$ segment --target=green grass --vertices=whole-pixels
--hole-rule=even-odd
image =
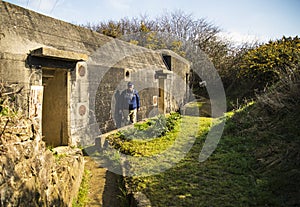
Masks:
[[[84,170],[84,172],[82,180],[78,194],[77,199],[73,201],[72,206],[75,207],[84,207],[88,204],[89,200],[88,196],[89,188],[90,171],[88,170]]]
[[[251,156],[244,156],[243,153],[227,147],[223,147],[219,152],[214,154],[206,161],[200,164],[198,160],[199,154],[204,142],[205,136],[211,125],[200,125],[196,141],[187,156],[176,165],[160,174],[144,177],[134,177],[130,179],[131,187],[138,191],[142,191],[150,199],[153,206],[243,206],[251,204],[249,200],[249,196],[255,196],[255,181],[248,164],[252,162]],[[194,123],[204,118],[194,117],[186,117],[189,123]],[[227,137],[220,142],[233,139]]]
[[[207,130],[207,128],[211,126],[212,122],[212,118],[206,118],[204,117],[200,119],[193,117],[186,116],[181,118],[177,115],[173,115],[172,119],[175,119],[176,122],[171,124],[165,123],[164,122],[163,126],[171,125],[171,130],[167,130],[163,133],[158,133],[163,135],[164,136],[150,137],[144,138],[143,132],[149,129],[152,130],[149,126],[149,122],[154,126],[155,130],[157,130],[157,124],[153,124],[153,119],[148,122],[141,124],[135,126],[134,132],[121,132],[113,135],[108,138],[112,146],[113,146],[121,152],[128,155],[137,156],[144,156],[142,157],[152,156],[160,153],[164,151],[174,144],[174,141],[180,137],[181,138],[194,136],[199,131]],[[157,133],[150,133],[156,135]]]
[[[300,183],[300,129],[298,125],[300,121],[300,115],[299,108],[295,108],[293,112],[285,110],[273,113],[253,101],[235,111],[228,112],[223,119],[216,120],[209,118],[190,116],[184,116],[174,122],[174,127],[162,136],[143,139],[138,138],[128,139],[116,136],[111,142],[117,141],[114,146],[122,152],[132,156],[127,160],[130,164],[130,171],[135,172],[125,179],[131,191],[139,191],[146,195],[150,200],[153,207],[160,207],[171,206],[175,207],[192,206],[296,206],[300,203],[299,199],[300,195],[298,187]],[[205,162],[199,162],[199,155],[204,144],[209,130],[225,118],[227,118],[224,132],[213,154]],[[192,143],[192,146],[185,155],[180,154],[182,147],[187,143]],[[142,131],[150,129],[146,122],[135,127]],[[146,158],[137,162],[131,161],[139,157]],[[157,155],[158,158],[153,161],[151,157]],[[174,150],[168,152],[169,147]]]
[[[124,155],[128,155],[125,161],[131,166],[125,174],[138,176],[158,173],[165,169],[166,169],[180,161],[192,146],[195,140],[195,135],[201,132],[203,133],[208,131],[212,124],[212,119],[204,117],[200,118],[188,116],[179,117],[178,114],[174,114],[167,118],[167,121],[164,126],[168,126],[162,136],[142,138],[138,137],[132,138],[133,137],[123,136],[128,132],[123,132],[113,135],[108,138],[111,145],[121,153]],[[134,133],[132,131],[128,134],[140,135],[140,132]],[[141,126],[136,126],[135,131],[140,130]],[[149,127],[142,127],[147,131]],[[110,163],[114,161],[110,158]],[[109,149],[107,153],[111,153]],[[147,123],[143,124],[147,126]],[[153,126],[157,126],[155,123]]]
[[[204,102],[191,102],[187,104],[187,107],[190,108],[197,108],[201,109],[202,105],[203,107]]]
[[[211,126],[211,119],[199,117],[183,117],[181,126],[185,136],[189,136],[189,132],[197,130],[195,142],[189,152],[180,162],[168,169],[156,175],[126,178],[129,185],[133,191],[141,191],[151,200],[152,206],[158,207],[171,206],[279,206],[296,206],[299,202],[299,192],[298,187],[300,183],[299,153],[300,131],[296,126],[299,121],[299,116],[289,113],[283,121],[279,122],[273,117],[269,117],[273,129],[262,124],[261,116],[267,117],[261,111],[257,111],[255,104],[252,103],[234,112],[227,113],[227,120],[224,133],[214,153],[204,162],[200,163],[198,159],[208,131]],[[198,122],[203,123],[197,126]]]
[[[203,145],[207,133],[211,125],[211,119],[195,117],[185,117],[187,122],[185,126],[190,126],[186,128],[187,132],[191,130],[195,131],[195,127],[192,123],[202,122],[196,135],[196,140],[192,148],[184,159],[171,168],[159,174],[145,177],[134,177],[129,179],[130,187],[137,191],[142,191],[150,199],[153,206],[244,206],[245,203],[249,202],[247,194],[255,194],[251,187],[255,186],[252,178],[251,171],[248,165],[252,158],[249,156],[243,156],[242,153],[236,152],[232,149],[223,148],[221,153],[214,154],[207,161],[200,163],[198,159],[200,151]],[[244,191],[245,188],[249,189],[249,193]],[[225,138],[231,140],[231,137]]]
[[[186,115],[195,116],[203,116],[210,117],[211,115],[211,109],[210,102],[209,100],[205,100],[205,101],[198,102],[200,101],[191,102],[185,105],[184,112]]]

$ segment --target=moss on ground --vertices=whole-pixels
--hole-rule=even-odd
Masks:
[[[211,126],[211,120],[206,119],[210,124],[198,125],[199,129],[197,133],[195,142],[187,155],[181,161],[171,168],[163,172],[156,175],[141,177],[132,177],[127,180],[131,189],[142,192],[150,199],[153,206],[294,206],[299,205],[299,189],[298,191],[300,173],[299,164],[299,155],[300,131],[296,125],[300,121],[295,114],[289,113],[281,117],[281,123],[275,119],[276,114],[266,116],[261,110],[260,112],[256,104],[252,104],[234,113],[229,114],[224,133],[214,153],[204,162],[200,163],[198,160],[199,154],[205,141],[206,135]],[[196,126],[192,123],[204,122],[202,117],[185,117],[189,127],[187,132]],[[262,119],[262,117],[267,117],[271,120]]]

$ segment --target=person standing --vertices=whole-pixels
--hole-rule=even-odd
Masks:
[[[128,82],[127,87],[127,89],[122,92],[121,95],[121,108],[120,112],[126,120],[127,121],[126,125],[129,124],[136,123],[137,121],[137,111],[139,110],[140,106],[140,98],[137,90],[134,89],[134,85],[132,82]]]

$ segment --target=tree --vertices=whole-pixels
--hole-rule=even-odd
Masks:
[[[186,58],[192,63],[191,70],[193,71],[191,77],[194,81],[190,82],[194,85],[190,86],[196,89],[200,86],[198,83],[203,80],[198,76],[206,77],[209,81],[213,81],[217,74],[207,70],[207,66],[213,66],[206,60],[210,60],[215,66],[217,70],[223,69],[230,59],[230,43],[221,40],[218,36],[220,29],[203,18],[199,19],[195,19],[192,14],[188,14],[180,10],[172,12],[167,12],[153,20],[150,19],[145,15],[138,18],[124,18],[116,22],[101,23],[97,26],[93,26],[100,33],[122,39],[128,42],[154,50],[159,49],[169,49]]]
[[[107,24],[101,23],[100,26],[97,27],[96,31],[100,33],[114,38],[118,38],[122,36],[121,25],[121,23],[119,22],[109,21]]]
[[[268,86],[272,85],[278,81],[283,77],[292,73],[295,68],[294,66],[299,64],[300,60],[300,40],[297,35],[295,38],[289,37],[284,37],[281,39],[275,41],[271,41],[256,48],[248,51],[243,57],[243,60],[240,66],[240,71],[238,75],[240,79],[250,80],[254,85],[255,89],[261,90]]]

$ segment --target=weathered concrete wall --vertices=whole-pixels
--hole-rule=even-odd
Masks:
[[[125,72],[123,68],[107,68],[107,71],[98,83],[100,82],[99,87],[94,89],[96,89],[93,94],[96,94],[95,99],[95,115],[100,128],[101,132],[104,133],[116,128],[117,123],[114,122],[117,121],[118,109],[117,104],[115,99],[119,92],[117,89],[118,83],[124,79]],[[95,68],[94,72],[99,71]]]
[[[159,96],[159,82],[154,77],[157,70],[167,70],[162,58],[162,51],[153,51],[111,38],[83,28],[27,10],[23,8],[1,1],[0,4],[1,8],[0,41],[1,46],[0,55],[0,70],[1,78],[10,83],[16,83],[25,87],[23,99],[20,103],[27,105],[29,99],[28,94],[31,85],[42,85],[44,66],[39,67],[39,63],[32,65],[30,51],[40,48],[51,48],[88,55],[86,79],[78,77],[76,59],[72,68],[69,60],[62,59],[58,61],[67,61],[66,68],[69,72],[70,78],[67,84],[69,96],[69,123],[70,130],[64,134],[70,134],[71,138],[67,143],[72,145],[92,143],[96,136],[117,127],[114,98],[117,93],[125,89],[127,81],[132,81],[140,92],[142,108],[137,117],[141,119],[157,114],[159,105],[153,105],[153,97]],[[169,53],[174,57],[173,72],[179,77],[170,79],[164,83],[163,90],[169,94],[164,97],[166,112],[178,109],[182,93],[174,92],[182,90],[182,84],[177,85],[176,79],[184,79],[189,69],[189,63],[177,57],[174,53]],[[45,57],[53,61],[55,57]],[[80,57],[77,62],[81,62]]]

